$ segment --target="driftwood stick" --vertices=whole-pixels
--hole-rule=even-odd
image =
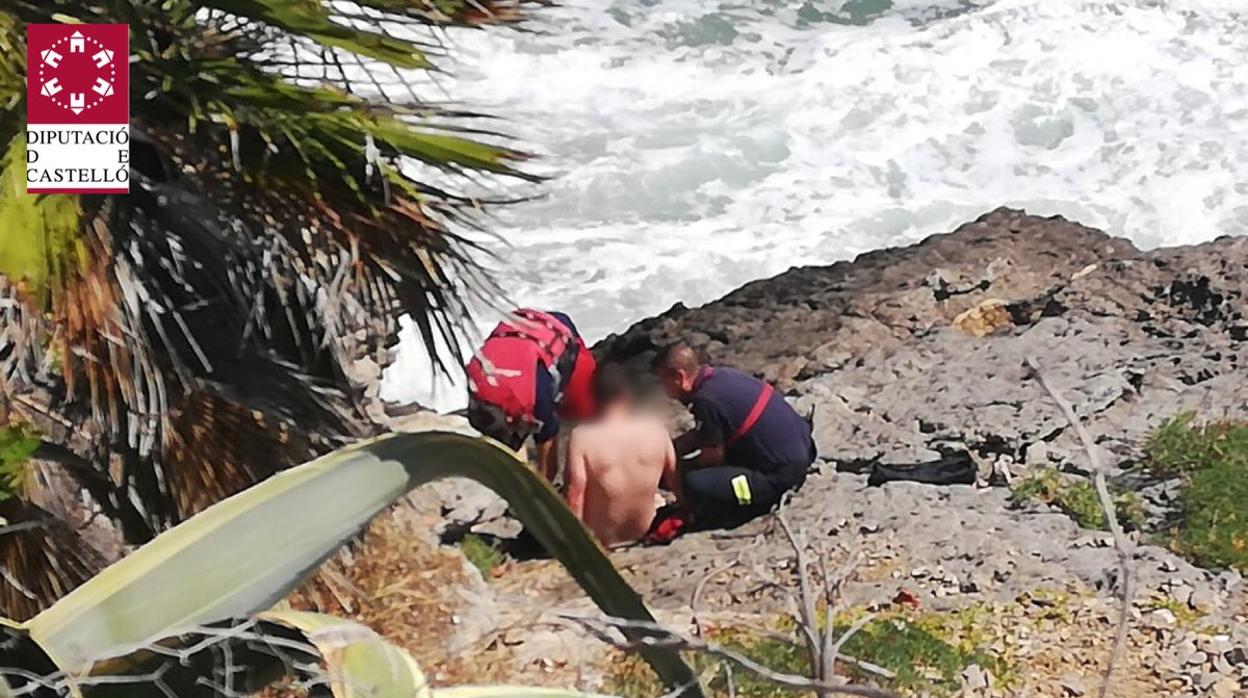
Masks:
[[[1104,698],[1108,695],[1114,669],[1123,649],[1128,631],[1132,596],[1132,546],[1121,527],[1106,480],[1106,471],[1101,462],[1092,437],[1076,414],[1072,405],[1061,394],[1051,382],[1034,357],[1028,357],[1027,362],[1035,372],[1040,384],[1057,405],[1080,439],[1091,466],[1095,489],[1113,538],[1119,565],[1121,605],[1116,637],[1104,672],[1099,697]]]

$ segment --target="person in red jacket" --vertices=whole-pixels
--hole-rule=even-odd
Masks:
[[[595,360],[570,318],[562,313],[523,308],[515,310],[493,330],[466,367],[469,385],[468,419],[475,429],[518,450],[532,435],[537,443],[539,469],[549,481],[556,475],[557,461],[554,446],[560,419],[580,421],[593,416],[595,409],[591,385],[596,366]]]

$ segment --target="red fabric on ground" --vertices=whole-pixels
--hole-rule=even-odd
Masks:
[[[669,544],[682,533],[692,520],[689,512],[679,511],[673,511],[662,516],[654,522],[649,533],[645,537],[644,542],[649,545],[664,545]]]

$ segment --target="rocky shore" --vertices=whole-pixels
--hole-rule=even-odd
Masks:
[[[1188,408],[1210,417],[1246,415],[1248,402],[1248,239],[1226,238],[1200,246],[1140,252],[1125,240],[1059,218],[1045,219],[1002,208],[964,226],[911,247],[877,251],[832,266],[795,268],[774,278],[751,283],[702,308],[688,309],[679,305],[597,345],[599,357],[644,367],[657,346],[684,337],[721,363],[740,367],[776,383],[798,402],[817,405],[820,456],[847,470],[877,458],[912,460],[945,444],[964,444],[987,460],[1009,463],[1072,462],[1065,421],[1023,367],[1024,357],[1033,356],[1048,369],[1116,463],[1135,459],[1144,436],[1166,418]]]
[[[774,381],[799,408],[813,409],[821,463],[786,512],[790,520],[837,557],[859,556],[862,562],[845,602],[860,609],[887,609],[902,598],[931,611],[979,610],[984,618],[979,637],[1017,668],[1011,694],[1075,696],[1093,692],[1112,641],[1120,579],[1107,533],[1079,528],[1070,518],[1043,506],[1012,503],[1005,483],[1044,467],[1078,476],[1088,474],[1088,460],[1066,421],[1026,364],[1037,362],[1082,418],[1120,486],[1140,492],[1148,522],[1137,538],[1131,633],[1113,695],[1239,696],[1248,694],[1248,588],[1236,571],[1199,568],[1155,544],[1149,534],[1175,512],[1175,483],[1145,479],[1135,469],[1147,436],[1167,419],[1189,409],[1204,418],[1248,419],[1248,238],[1225,238],[1194,247],[1139,251],[1129,242],[1071,222],[1003,209],[911,247],[874,252],[827,267],[803,267],[751,284],[701,308],[674,307],[598,344],[597,355],[644,371],[657,348],[679,337],[692,342],[712,358]],[[773,618],[782,608],[782,597],[758,590],[757,570],[784,570],[792,551],[765,519],[734,531],[686,536],[667,548],[618,551],[613,559],[655,608],[674,623],[689,623],[693,591],[709,572],[736,558],[751,561],[706,583],[701,602],[716,617]],[[490,585],[499,624],[583,603],[571,582],[548,562],[509,563]],[[868,489],[863,473],[873,463],[922,461],[952,450],[967,450],[980,468],[979,486],[935,487],[903,482]],[[973,695],[1005,693],[983,667],[967,667],[962,688]],[[474,505],[459,494],[456,517],[473,518]],[[552,647],[531,638],[530,660]]]

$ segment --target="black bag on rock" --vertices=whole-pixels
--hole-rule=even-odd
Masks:
[[[874,463],[868,482],[868,486],[879,486],[887,482],[898,481],[909,481],[936,485],[973,484],[977,481],[978,469],[968,453],[961,451],[946,455],[937,461],[911,464],[890,464]]]

